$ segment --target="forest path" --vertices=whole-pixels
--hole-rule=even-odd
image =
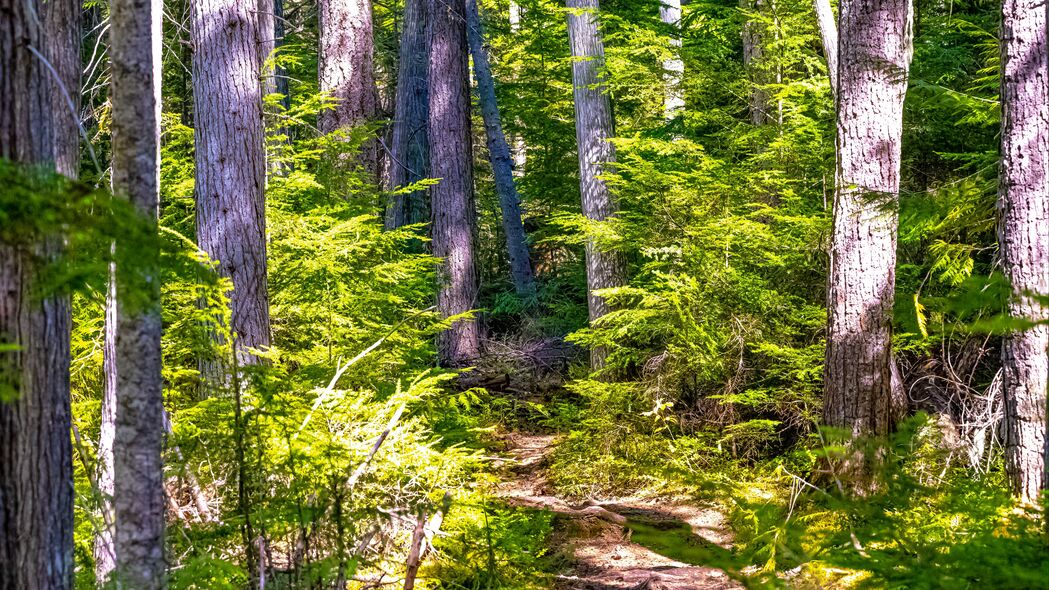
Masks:
[[[709,565],[720,557],[727,558],[732,539],[722,513],[716,509],[674,502],[622,498],[574,504],[552,493],[546,477],[549,456],[558,442],[555,435],[512,432],[505,437],[508,458],[499,465],[503,478],[495,494],[510,505],[525,509],[546,510],[555,513],[553,547],[571,557],[568,570],[557,576],[555,587],[560,590],[620,590],[635,589],[658,590],[726,590],[740,587],[723,571]]]

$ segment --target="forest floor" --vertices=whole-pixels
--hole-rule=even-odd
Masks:
[[[498,467],[502,477],[496,495],[509,505],[522,509],[551,511],[555,516],[550,550],[566,556],[566,567],[554,577],[557,590],[616,590],[637,589],[660,590],[726,590],[740,587],[722,570],[710,565],[721,556],[727,556],[732,542],[724,514],[718,508],[697,506],[684,502],[631,498],[610,498],[576,504],[554,494],[547,480],[549,458],[557,443],[557,435],[511,432],[505,436],[506,456]]]

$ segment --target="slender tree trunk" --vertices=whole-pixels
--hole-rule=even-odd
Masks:
[[[0,342],[18,347],[0,352],[0,510],[0,589],[42,588],[62,590],[73,586],[73,498],[69,376],[71,319],[68,298],[52,296],[40,298],[35,285],[40,263],[58,254],[61,241],[58,236],[44,236],[27,243],[0,243]],[[54,11],[75,10],[76,3],[70,0],[48,7],[38,0],[0,0],[0,93],[6,102],[0,110],[0,157],[27,166],[27,175],[38,173],[33,167],[51,168],[64,155],[55,151],[76,132],[69,114],[58,120],[53,101],[64,101],[44,61],[54,62],[60,77],[72,70],[64,62],[76,49],[56,49],[57,40],[79,38],[63,28]],[[69,160],[59,162],[67,173],[76,171]],[[75,100],[79,94],[77,83],[69,96]]]
[[[567,0],[569,38],[571,47],[574,103],[580,174],[580,189],[583,214],[593,222],[605,222],[616,215],[618,207],[605,181],[599,177],[615,159],[615,148],[610,142],[613,132],[613,115],[602,72],[604,65],[604,50],[597,23],[598,0]],[[592,322],[609,312],[607,300],[595,294],[597,290],[625,285],[625,261],[620,253],[606,249],[591,237],[586,246],[587,285],[589,318]],[[603,367],[606,354],[604,350],[596,349],[591,353],[591,364],[596,368]]]
[[[838,33],[832,8],[829,0],[813,0],[820,37],[827,66],[832,95],[836,98],[838,90]]]
[[[896,417],[891,346],[891,314],[894,300],[897,216],[900,181],[900,157],[903,107],[911,54],[911,0],[844,0],[840,6],[840,89],[837,114],[837,173],[827,301],[829,318],[825,373],[824,421],[829,425],[849,429],[855,435],[888,433]]]
[[[319,123],[321,132],[330,133],[374,121],[377,111],[377,91],[374,74],[374,48],[371,0],[320,0],[319,7],[319,83],[321,91],[328,93],[338,101],[334,108],[321,113]],[[376,142],[370,141],[361,148],[360,161],[365,170],[377,181],[378,167],[378,154]]]
[[[103,396],[101,405],[100,432],[96,463],[100,509],[104,514],[94,542],[95,573],[96,581],[101,584],[105,584],[116,567],[115,531],[111,525],[115,519],[113,512],[114,480],[114,448],[116,421],[117,391],[116,341],[117,325],[117,315],[115,267],[110,265],[106,296],[104,341],[103,350]]]
[[[283,46],[285,34],[284,0],[273,0],[274,20],[274,47],[278,49]],[[275,91],[281,95],[281,104],[286,112],[290,107],[290,99],[289,82],[285,68],[276,65],[274,73],[276,90]]]
[[[684,73],[684,64],[680,55],[682,44],[680,33],[682,12],[681,5],[681,0],[662,0],[660,6],[660,15],[662,22],[673,30],[670,49],[672,56],[663,62],[664,77],[666,86],[664,104],[666,120],[673,120],[685,105],[681,89],[681,84]]]
[[[1047,12],[1044,0],[1005,0],[1003,4],[1001,45],[1002,155],[999,195],[999,243],[1003,269],[1015,293],[1008,310],[1013,317],[1042,321],[1049,318],[1046,308],[1031,295],[1049,295],[1049,45],[1047,41]],[[1044,482],[1046,447],[1046,392],[1049,385],[1049,327],[1045,324],[1012,333],[1003,341],[1002,356],[1006,430],[1006,467],[1014,492],[1026,501],[1036,501]]]
[[[266,269],[264,128],[261,95],[257,12],[254,5],[235,0],[193,0],[191,7],[191,32],[194,48],[192,64],[195,122],[196,170],[196,223],[198,245],[218,263],[220,273],[232,279],[231,306],[231,327],[238,365],[255,363],[257,357],[247,352],[252,348],[266,348],[270,342],[270,325]]]
[[[121,586],[145,590],[165,588],[164,532],[165,502],[162,454],[164,424],[161,367],[161,334],[159,252],[154,246],[142,251],[142,246],[117,243],[115,314],[115,361],[106,367],[115,371],[115,424],[112,451],[116,567],[115,574]],[[156,224],[159,208],[161,38],[162,0],[110,0],[111,21],[112,185],[114,194],[129,199],[148,224]],[[119,260],[139,259],[142,269],[129,269],[121,266]]]
[[[512,156],[514,164],[514,170],[515,176],[523,176],[527,162],[527,148],[522,134],[515,134],[512,143]],[[511,1],[509,4],[509,14],[508,19],[511,33],[516,34],[520,33],[522,19],[524,11],[518,3]]]
[[[483,33],[476,0],[466,0],[468,35],[473,62],[480,107],[486,133],[488,150],[501,210],[503,227],[506,238],[513,282],[518,296],[529,297],[534,296],[536,287],[522,216],[520,198],[515,185],[511,152],[502,128],[501,117],[496,98],[495,87],[487,52],[484,46]]]
[[[426,178],[428,173],[428,73],[429,51],[426,28],[428,0],[405,0],[404,14],[400,42],[398,77],[396,90],[391,148],[391,189],[399,189]],[[410,193],[391,196],[386,212],[385,225],[387,230],[422,222],[428,218],[425,191],[415,191]]]
[[[765,86],[769,82],[764,62],[764,37],[766,32],[763,22],[752,19],[748,19],[744,24],[742,33],[744,66],[750,82],[750,90],[748,101],[751,124],[758,126],[764,125],[772,120],[769,98]],[[761,14],[765,11],[765,0],[741,0],[741,8]]]
[[[476,215],[473,192],[472,147],[470,124],[470,98],[465,4],[464,0],[429,0],[429,33],[430,63],[428,87],[429,103],[429,156],[432,174],[440,182],[431,189],[433,254],[441,259],[437,300],[439,313],[446,318],[468,312],[476,307],[479,289],[475,256]],[[445,366],[467,366],[479,357],[479,328],[476,319],[457,320],[439,336],[438,349],[441,364]]]

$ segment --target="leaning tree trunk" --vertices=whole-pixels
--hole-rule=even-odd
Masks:
[[[440,314],[446,318],[468,312],[476,307],[479,289],[475,257],[476,216],[473,191],[472,154],[465,1],[429,0],[429,34],[430,62],[428,88],[430,117],[428,127],[431,175],[440,182],[431,189],[433,255],[441,259],[437,303]],[[447,366],[467,366],[479,357],[479,327],[475,318],[458,319],[438,337],[438,351],[441,364]]]
[[[813,0],[820,37],[827,66],[832,95],[836,98],[838,90],[838,33],[830,0]]]
[[[348,129],[375,120],[378,98],[374,75],[374,48],[371,0],[319,0],[319,89],[329,94],[337,101],[333,108],[323,111],[319,118],[320,131],[326,134]],[[376,180],[378,172],[377,142],[369,141],[363,145],[359,160],[366,173]]]
[[[608,171],[607,166],[615,161],[615,150],[610,141],[613,134],[613,115],[602,72],[604,65],[604,50],[597,24],[598,0],[567,0],[568,14],[568,31],[571,48],[574,102],[580,176],[580,189],[583,214],[592,222],[598,223],[611,220],[619,209],[607,184],[600,176]],[[609,305],[604,298],[596,294],[598,290],[620,286],[625,283],[625,262],[621,254],[605,247],[591,237],[586,245],[587,287],[589,318],[592,322],[609,312]],[[591,364],[597,369],[604,365],[606,352],[602,349],[594,349],[591,354]]]
[[[891,345],[891,315],[894,301],[897,215],[900,180],[900,157],[903,107],[911,54],[911,0],[845,0],[841,3],[839,59],[840,85],[837,114],[837,173],[827,297],[829,319],[825,371],[824,421],[829,425],[848,429],[855,435],[889,433],[896,416]]]
[[[522,216],[520,199],[514,180],[514,162],[502,126],[500,113],[496,98],[495,87],[487,52],[484,46],[483,33],[476,0],[466,0],[468,35],[478,93],[478,100],[485,128],[488,149],[501,211],[503,228],[506,239],[512,278],[516,291],[522,297],[534,296],[536,287]]]
[[[233,289],[230,294],[231,326],[238,365],[255,363],[257,358],[248,351],[252,348],[266,348],[270,342],[270,324],[266,270],[265,196],[265,156],[259,56],[257,47],[258,25],[255,6],[236,0],[191,0],[191,33],[194,47],[192,65],[195,124],[196,182],[195,188],[197,240],[202,250],[219,263],[219,273],[232,279]]]
[[[396,190],[417,182],[428,176],[428,73],[429,51],[426,30],[426,16],[428,0],[405,0],[404,13],[400,42],[398,76],[396,89],[393,126],[391,136],[390,188]],[[391,229],[422,222],[428,218],[425,192],[420,190],[405,194],[392,195],[388,204],[385,219],[385,228]]]
[[[671,44],[670,48],[671,56],[663,62],[665,85],[665,95],[664,102],[665,118],[672,121],[685,106],[681,85],[684,73],[684,64],[680,55],[682,45],[681,36],[681,0],[661,0],[660,9],[660,16],[663,23],[672,29]]]
[[[164,426],[161,366],[161,333],[159,251],[156,246],[116,243],[115,296],[109,300],[115,311],[107,310],[107,319],[115,317],[115,342],[110,349],[116,357],[106,367],[116,373],[105,380],[115,382],[114,440],[106,446],[113,456],[105,460],[113,467],[112,490],[115,531],[115,577],[122,587],[147,590],[165,588],[164,532],[165,498],[162,452]],[[161,36],[162,0],[110,0],[112,139],[112,186],[114,194],[128,199],[141,214],[143,222],[155,228],[159,207]],[[122,261],[136,260],[138,268],[128,268]]]
[[[1046,308],[1032,296],[1049,296],[1049,45],[1047,41],[1047,13],[1044,0],[1004,0],[1001,43],[1002,155],[998,208],[1000,254],[1005,275],[1011,282],[1014,296],[1009,306],[1010,316],[1044,322],[1049,316]],[[1037,501],[1045,471],[1046,439],[1046,391],[1049,384],[1049,326],[1044,324],[1010,334],[1003,342],[1002,356],[1006,430],[1006,467],[1014,492],[1026,501]]]
[[[68,298],[38,293],[40,266],[59,253],[61,240],[58,236],[18,236],[14,241],[0,242],[0,342],[14,347],[0,349],[0,589],[45,588],[52,590],[73,587],[73,497],[69,376],[71,319]],[[55,17],[77,9],[76,1],[0,0],[0,92],[5,102],[0,111],[0,158],[26,166],[25,173],[31,177],[52,171],[57,158],[67,173],[75,173],[75,165],[56,149],[76,133],[69,112],[60,118],[52,107],[64,98],[56,95],[56,82],[45,65],[53,61],[63,84],[71,84],[70,97],[78,97],[79,83],[62,75],[73,70],[64,60],[79,54],[77,46],[57,50],[58,40],[79,41],[79,35],[66,30]]]

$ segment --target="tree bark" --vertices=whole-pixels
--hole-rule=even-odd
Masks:
[[[115,361],[108,366],[115,371],[115,421],[113,451],[113,509],[115,529],[116,578],[122,586],[144,590],[165,588],[164,532],[165,500],[162,454],[164,424],[161,367],[161,329],[159,251],[155,246],[128,245],[119,243],[115,279]],[[162,0],[110,0],[110,36],[112,127],[112,187],[115,195],[128,199],[151,227],[157,223],[159,206],[161,40]],[[128,269],[119,264],[133,256],[140,261],[141,269]]]
[[[468,312],[476,307],[479,289],[475,255],[476,216],[473,189],[472,153],[465,0],[428,0],[430,62],[428,88],[430,114],[428,128],[431,175],[440,182],[431,189],[433,254],[441,259],[437,303],[440,314],[446,318]],[[439,360],[443,366],[459,367],[469,365],[479,357],[479,326],[474,318],[457,320],[438,337]]]
[[[600,177],[615,160],[615,150],[609,139],[613,136],[613,114],[602,71],[604,64],[604,50],[597,24],[599,5],[598,0],[567,0],[569,38],[571,47],[574,103],[580,175],[580,189],[583,214],[593,222],[605,222],[616,215],[618,207],[606,183]],[[586,245],[587,287],[589,318],[592,322],[609,312],[609,306],[605,299],[597,295],[594,291],[625,285],[625,262],[621,254],[604,248],[591,237]],[[606,354],[601,348],[591,351],[591,364],[596,368],[603,367]]]
[[[61,240],[58,236],[42,236],[23,243],[0,243],[0,341],[18,348],[0,352],[0,512],[0,589],[9,590],[27,588],[67,589],[73,585],[73,497],[69,376],[71,319],[68,298],[61,296],[38,296],[36,280],[40,266],[59,252]],[[44,61],[55,62],[60,79],[68,64],[61,63],[76,50],[55,50],[59,39],[73,40],[74,36],[51,18],[59,11],[75,10],[76,5],[47,7],[38,0],[0,0],[0,91],[6,103],[0,110],[0,157],[25,166],[29,175],[55,169],[57,145],[72,134],[69,114],[58,120],[54,107],[56,84]],[[63,173],[76,171],[65,160]]]
[[[375,120],[378,100],[374,74],[374,48],[371,0],[319,0],[319,85],[321,91],[329,93],[337,102],[332,109],[323,111],[319,118],[320,131],[325,134],[354,127]],[[359,160],[365,171],[377,181],[378,167],[378,154],[376,142],[370,141],[363,145]]]
[[[841,5],[839,58],[840,86],[837,114],[837,173],[827,297],[829,319],[825,371],[824,421],[829,425],[849,429],[853,435],[886,434],[893,428],[895,409],[891,339],[891,315],[894,299],[897,215],[900,180],[900,157],[903,107],[911,54],[911,0],[844,0]]]
[[[517,294],[525,298],[534,296],[536,287],[526,235],[522,219],[520,197],[514,181],[514,164],[509,145],[503,132],[500,113],[496,98],[495,86],[486,49],[476,0],[466,0],[468,36],[473,62],[479,102],[486,133],[488,150],[502,215],[502,223],[507,245],[513,283]]]
[[[768,94],[765,89],[768,79],[763,65],[765,28],[763,23],[749,18],[744,24],[742,33],[744,66],[750,82],[750,91],[748,97],[748,104],[751,123],[756,126],[764,125],[772,120]],[[760,14],[764,11],[764,0],[741,0],[740,7]]]
[[[680,33],[682,12],[681,5],[681,0],[662,0],[660,6],[660,16],[663,23],[673,30],[670,45],[671,57],[663,62],[664,75],[666,88],[664,101],[665,117],[668,121],[674,119],[685,105],[681,89],[681,84],[684,73],[684,64],[680,55],[682,44]]]
[[[428,173],[428,73],[429,51],[426,28],[427,0],[405,0],[404,15],[400,40],[398,78],[396,89],[391,151],[391,189],[399,189],[426,178]],[[391,229],[422,222],[428,218],[425,191],[415,191],[410,193],[391,196],[386,212],[385,227]]]
[[[194,48],[192,64],[195,122],[196,182],[196,223],[198,244],[213,259],[218,261],[220,274],[232,279],[231,306],[231,327],[238,364],[252,364],[258,358],[248,352],[250,348],[266,348],[270,342],[270,324],[266,270],[265,204],[264,192],[265,174],[264,132],[258,48],[258,23],[255,5],[233,0],[193,0],[191,7],[191,32]]]
[[[820,37],[827,66],[832,95],[836,99],[838,91],[838,33],[830,0],[813,0]]]
[[[1033,296],[1049,294],[1049,46],[1047,42],[1047,13],[1044,0],[1003,0],[1001,43],[1002,154],[998,204],[1000,253],[1004,273],[1011,283],[1014,295],[1009,306],[1010,316],[1045,322],[1049,313]],[[1006,425],[1006,467],[1014,492],[1025,501],[1035,502],[1044,483],[1046,448],[1046,391],[1049,384],[1049,327],[1044,324],[1010,334],[1003,342],[1002,352],[1004,405]]]

